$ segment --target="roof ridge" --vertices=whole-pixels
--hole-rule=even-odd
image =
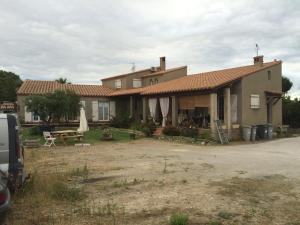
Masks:
[[[243,68],[255,66],[256,67],[260,69],[258,70],[263,69],[269,67],[269,66],[274,64],[278,64],[282,62],[283,61],[280,60],[276,61],[272,61],[264,63],[263,62],[263,66],[257,66],[253,64],[251,65],[247,65],[235,67],[231,67],[217,70],[208,71],[197,73],[191,74],[187,76],[192,76],[196,75],[212,73],[217,72],[230,70],[235,69],[241,69]]]

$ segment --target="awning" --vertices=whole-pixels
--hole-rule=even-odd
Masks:
[[[267,104],[271,102],[273,102],[273,106],[274,105],[280,100],[283,93],[282,92],[270,91],[265,91],[266,96],[267,100]]]

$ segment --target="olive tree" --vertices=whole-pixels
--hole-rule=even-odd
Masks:
[[[80,97],[73,92],[68,90],[64,91],[65,90],[57,90],[51,94],[43,95],[44,96],[36,95],[28,96],[25,101],[25,105],[27,106],[27,111],[32,112],[40,116],[40,119],[46,122],[50,122],[55,121],[60,122],[63,117],[66,121],[77,116],[78,116],[80,108]]]

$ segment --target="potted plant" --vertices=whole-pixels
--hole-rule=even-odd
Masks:
[[[113,140],[113,134],[108,130],[104,130],[102,135],[101,140],[108,141],[109,140]]]

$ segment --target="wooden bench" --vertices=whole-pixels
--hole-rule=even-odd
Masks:
[[[64,140],[65,141],[69,139],[69,138],[73,138],[80,142],[83,137],[84,136],[79,134],[77,135],[63,135],[62,137]]]

